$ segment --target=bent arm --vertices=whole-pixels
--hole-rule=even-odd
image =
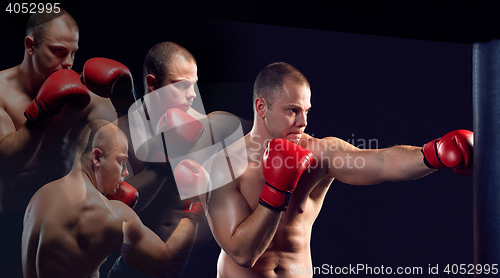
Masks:
[[[257,207],[253,212],[244,197],[234,184],[228,184],[211,192],[210,200],[208,206],[208,221],[214,237],[223,250],[232,258],[234,262],[243,267],[251,268],[268,247],[276,232],[281,216],[282,212],[277,210],[272,210],[260,204]]]
[[[197,225],[197,221],[193,218],[182,218],[177,227],[167,241],[163,242],[160,237],[144,225],[134,212],[134,217],[129,221],[123,223],[124,240],[123,241],[122,254],[124,258],[128,263],[141,271],[150,275],[161,275],[162,264],[173,263],[171,262],[181,261],[186,259],[193,244],[195,237]]]
[[[0,108],[0,176],[7,178],[11,178],[16,177],[33,158],[40,147],[42,141],[44,136],[45,132],[30,121],[27,121],[17,130],[11,118],[3,108]]]
[[[368,185],[375,184],[386,181],[395,181],[410,180],[422,177],[434,171],[426,166],[424,162],[421,147],[407,146],[396,146],[383,149],[359,149],[342,140],[335,138],[325,138],[323,143],[324,145],[323,149],[325,154],[322,161],[328,165],[328,174],[338,179],[343,182],[354,185]]]

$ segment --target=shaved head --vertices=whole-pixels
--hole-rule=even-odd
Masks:
[[[301,72],[294,67],[286,63],[280,62],[273,63],[265,67],[258,75],[254,84],[253,97],[253,103],[258,98],[263,98],[270,110],[272,105],[272,104],[277,97],[281,96],[284,82],[286,79],[290,80],[294,83],[310,88],[309,82]]]
[[[50,12],[49,14],[46,10],[42,13],[35,13],[30,16],[27,23],[26,30],[26,36],[32,36],[35,42],[35,46],[42,42],[45,38],[47,34],[50,30],[51,25],[55,19],[60,19],[68,29],[76,29],[78,32],[78,26],[76,22],[70,14],[63,9],[61,9],[59,13]]]
[[[126,135],[116,126],[108,121],[104,120],[96,120],[86,125],[79,134],[76,147],[77,155],[81,155],[81,162],[84,163],[89,159],[89,154],[96,148],[101,149],[104,155],[110,151],[116,145],[116,141],[119,136],[122,136],[126,138]]]

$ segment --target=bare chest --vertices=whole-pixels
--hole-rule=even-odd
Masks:
[[[11,196],[8,198],[0,198],[0,203],[4,210],[23,210],[31,197],[42,185],[60,178],[67,174],[71,168],[75,157],[75,143],[76,137],[84,123],[87,111],[77,111],[67,107],[63,107],[60,113],[55,115],[50,122],[43,136],[41,144],[37,151],[29,162],[14,179],[7,181],[11,186],[4,186],[5,196]],[[15,127],[19,129],[25,124],[27,120],[24,115],[25,108],[32,100],[26,100],[18,99],[5,106],[6,111],[10,116]]]
[[[72,161],[74,154],[74,142],[79,131],[83,125],[82,121],[88,112],[85,110],[74,110],[64,105],[60,112],[52,117],[47,127],[40,147],[37,153],[25,171],[30,171],[36,168],[43,167],[44,165],[51,164],[57,160],[64,164],[68,160]],[[11,118],[17,130],[21,128],[25,124],[27,120],[24,114],[25,108],[30,104],[31,100],[20,98],[6,106],[6,111]]]
[[[318,180],[312,178],[305,173],[304,173],[291,196],[287,209],[283,214],[280,221],[280,226],[301,225],[308,225],[313,223],[318,213],[320,208],[315,206],[314,205],[310,195],[318,183]],[[252,169],[252,165],[249,165],[249,168],[242,177],[240,185],[240,191],[247,201],[252,211],[256,210],[259,204],[260,195],[266,181],[262,173],[261,167]]]

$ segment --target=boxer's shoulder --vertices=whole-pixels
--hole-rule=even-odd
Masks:
[[[110,122],[114,122],[118,118],[116,113],[109,99],[110,98],[104,98],[92,93],[91,94],[91,100],[89,104],[83,111],[87,116],[87,123],[99,119],[104,119]]]
[[[12,84],[18,77],[18,67],[14,67],[0,71],[0,86],[6,84]]]
[[[310,151],[315,155],[319,153],[325,153],[325,152],[329,153],[337,151],[349,151],[355,148],[349,143],[339,138],[333,137],[315,138],[306,134],[301,138],[300,144],[302,147],[306,148]]]
[[[62,178],[57,179],[44,185],[37,190],[30,200],[30,207],[35,207],[37,206],[46,207],[68,206],[81,202],[81,200],[85,198],[87,192],[84,186],[83,180],[79,179],[73,175],[70,174]]]
[[[132,208],[125,204],[121,201],[115,200],[110,200],[103,198],[105,204],[107,208],[109,208],[110,217],[112,217],[110,219],[115,221],[109,222],[111,223],[117,221],[120,223],[123,222],[128,222],[138,217],[136,213],[134,212]]]
[[[319,152],[325,150],[331,142],[330,142],[328,138],[316,138],[304,133],[298,144],[302,147],[306,148],[307,149],[313,153],[314,156],[317,152]]]
[[[253,125],[253,121],[248,121],[237,116],[231,113],[224,111],[214,111],[207,115],[210,120],[210,124],[212,125],[212,129],[215,136],[219,135],[220,139],[225,139],[229,136],[234,134],[238,136],[242,136],[248,133]]]
[[[21,107],[24,112],[25,107],[31,102],[31,98],[25,93],[21,91],[17,80],[16,71],[12,68],[0,72],[0,107],[7,111],[12,111],[14,107]]]

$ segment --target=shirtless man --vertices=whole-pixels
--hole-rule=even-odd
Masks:
[[[137,209],[139,216],[145,225],[155,232],[164,240],[168,239],[182,218],[184,207],[185,198],[181,198],[172,171],[179,161],[173,157],[169,157],[169,164],[165,155],[170,155],[182,148],[182,155],[186,155],[189,151],[201,150],[213,144],[212,135],[216,141],[227,132],[221,132],[229,129],[226,124],[222,127],[213,121],[211,127],[206,120],[217,115],[225,115],[229,113],[215,112],[207,116],[202,106],[197,104],[195,99],[197,96],[195,88],[198,79],[196,61],[192,54],[182,46],[172,42],[162,42],[152,47],[144,59],[143,80],[145,89],[144,104],[119,119],[119,125],[122,130],[127,130],[131,121],[135,121],[130,128],[135,130],[125,132],[132,137],[132,142],[145,129],[152,128],[157,131],[165,129],[175,117],[175,122],[196,122],[192,129],[196,130],[193,136],[186,135],[179,140],[171,140],[164,138],[169,152],[164,153],[163,144],[159,144],[161,151],[159,160],[152,159],[146,155],[142,156],[139,147],[136,154],[130,156],[134,159],[131,164],[134,171],[141,171],[146,167],[154,166],[162,168],[169,177],[163,184],[150,184],[137,188],[142,199],[143,192],[157,192],[156,197],[144,208]],[[163,275],[170,277],[199,277],[205,275],[206,271],[201,265],[207,262],[207,252],[218,254],[218,247],[213,239],[206,220],[198,223],[196,240],[189,261],[180,262],[176,265],[172,264],[169,271]],[[107,277],[147,277],[129,266],[123,257],[119,257]],[[232,120],[240,121],[235,117],[226,116]],[[148,123],[144,123],[146,114]],[[163,141],[163,136],[157,138]],[[133,126],[137,124],[142,127]],[[153,163],[147,161],[157,161]]]
[[[0,72],[0,221],[3,228],[0,234],[2,249],[0,257],[0,269],[3,275],[10,277],[17,277],[21,275],[21,263],[20,248],[23,214],[32,195],[43,185],[67,174],[71,168],[74,155],[74,140],[80,129],[92,119],[104,119],[113,120],[117,117],[109,100],[91,93],[82,85],[77,74],[71,70],[78,47],[79,33],[77,24],[69,14],[61,9],[61,13],[33,14],[28,21],[24,45],[25,49],[23,62],[19,65]],[[35,97],[45,105],[45,110],[34,102]],[[43,93],[39,91],[45,81],[46,89]],[[74,93],[67,85],[74,85]],[[70,76],[74,81],[67,81]]]
[[[108,199],[102,195],[114,195],[128,173],[126,165],[128,157],[128,143],[125,134],[117,127],[104,120],[97,120],[85,126],[77,139],[77,157],[69,174],[44,186],[35,193],[27,208],[24,219],[24,228],[22,238],[22,257],[24,277],[99,277],[98,269],[109,254],[120,247],[123,255],[131,265],[153,276],[161,272],[162,264],[177,260],[179,252],[190,247],[195,232],[194,225],[203,218],[201,206],[196,205],[185,211],[184,216],[170,238],[165,242],[143,225],[139,218],[131,208],[122,202]]]
[[[311,93],[308,81],[297,69],[285,63],[274,63],[263,69],[256,79],[254,87],[254,127],[243,139],[246,145],[246,157],[239,157],[239,162],[232,156],[233,173],[241,173],[232,182],[208,194],[208,222],[215,238],[222,249],[218,263],[218,277],[311,277],[313,273],[296,273],[295,269],[312,269],[310,242],[312,226],[319,213],[327,191],[335,178],[343,182],[355,185],[369,185],[387,181],[397,181],[415,179],[433,172],[434,168],[453,167],[457,173],[469,174],[472,164],[472,133],[468,131],[454,131],[421,147],[397,146],[384,149],[361,150],[340,139],[332,137],[317,139],[303,133],[307,123],[307,115],[311,106],[310,101]],[[209,170],[212,181],[220,176],[216,167]],[[232,149],[231,145],[227,150],[234,154],[245,150]],[[248,168],[241,167],[243,159],[248,161]],[[222,153],[216,160],[226,160],[226,156]],[[310,162],[309,169],[302,173]]]

